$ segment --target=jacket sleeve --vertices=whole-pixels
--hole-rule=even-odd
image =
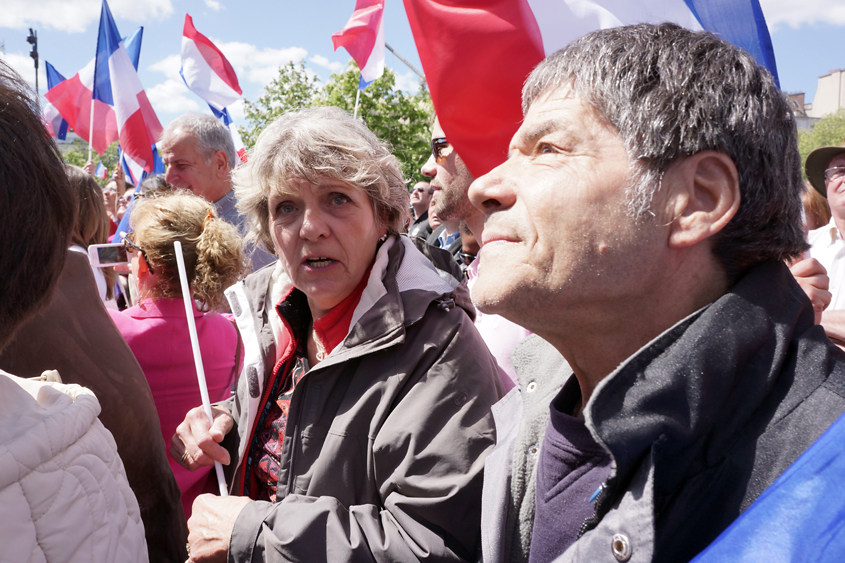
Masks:
[[[484,458],[496,441],[490,408],[503,394],[495,363],[467,315],[455,308],[440,326],[438,351],[428,359],[425,353],[411,376],[409,386],[390,403],[390,411],[367,449],[380,503],[343,506],[336,498],[289,495],[277,504],[255,501],[246,506],[237,519],[230,541],[229,561],[334,561],[460,561],[477,560],[480,534],[481,493]],[[344,471],[344,460],[337,460],[337,471]]]

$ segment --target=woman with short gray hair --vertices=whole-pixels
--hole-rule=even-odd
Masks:
[[[171,454],[190,470],[209,465],[216,460],[228,466],[231,497],[199,496],[189,523],[192,560],[226,556],[231,561],[465,561],[477,559],[483,459],[495,442],[490,408],[502,394],[497,366],[473,325],[474,313],[460,271],[448,253],[397,234],[405,223],[409,198],[396,159],[361,122],[337,108],[316,108],[285,114],[262,133],[247,162],[234,175],[241,210],[248,215],[252,238],[278,254],[278,263],[258,271],[226,291],[245,344],[245,361],[235,398],[214,407],[213,425],[199,407],[190,412],[172,440]]]

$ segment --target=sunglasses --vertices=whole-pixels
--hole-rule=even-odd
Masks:
[[[417,187],[419,188],[415,188],[411,191],[414,192],[421,193],[428,192],[429,195],[433,195],[434,191],[432,188],[428,188]]]
[[[476,255],[461,252],[458,255],[466,266],[470,265],[476,258]]]
[[[445,152],[452,147],[445,137],[441,137],[439,138],[433,138],[431,141],[432,154],[436,163],[440,163],[451,154],[451,150]]]
[[[129,252],[137,252],[141,254],[146,262],[151,275],[155,273],[146,254],[144,250],[135,244],[130,238],[130,236],[134,238],[134,232],[132,233],[126,233],[123,238],[123,244],[125,249]]]

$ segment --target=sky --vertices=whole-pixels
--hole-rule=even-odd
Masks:
[[[213,40],[234,66],[246,99],[255,101],[283,63],[301,61],[324,82],[351,60],[343,48],[334,53],[330,35],[342,29],[354,9],[355,0],[111,0],[109,4],[122,37],[130,35],[139,25],[145,27],[138,75],[163,126],[187,111],[209,112],[203,101],[188,90],[179,76],[182,27],[186,12],[192,16],[196,30]],[[34,86],[35,70],[26,39],[30,27],[37,31],[40,57],[39,93],[46,91],[45,59],[68,79],[94,58],[102,0],[4,0],[0,15],[0,41],[4,44],[5,60]],[[782,89],[790,93],[805,92],[807,103],[813,100],[819,76],[837,68],[845,68],[845,50],[840,42],[845,35],[845,0],[759,0],[771,32]],[[421,72],[422,68],[401,0],[386,0],[385,41]],[[419,82],[415,74],[388,50],[385,64],[397,73],[397,86],[407,91],[416,91]],[[236,122],[244,119],[240,102],[229,110]]]

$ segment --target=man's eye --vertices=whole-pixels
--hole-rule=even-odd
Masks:
[[[554,147],[549,144],[545,143],[540,143],[537,148],[537,154],[552,154],[557,152]]]

